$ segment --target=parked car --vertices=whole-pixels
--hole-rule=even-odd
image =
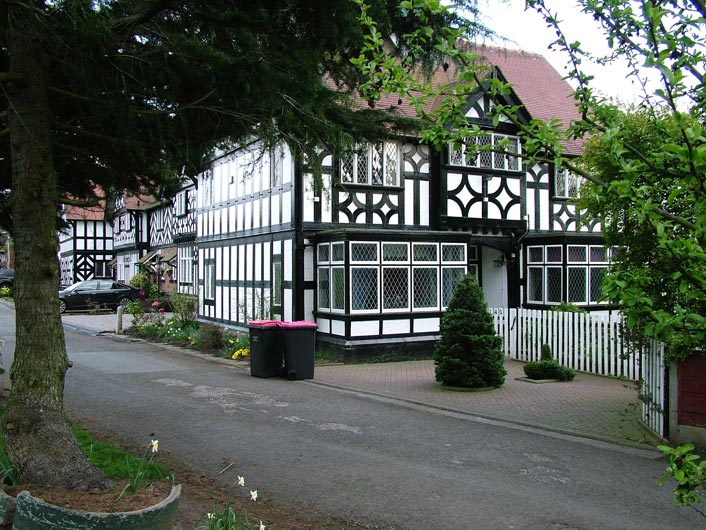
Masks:
[[[76,283],[65,289],[58,291],[60,312],[63,313],[68,310],[73,310],[101,308],[110,308],[115,309],[119,306],[127,305],[131,301],[145,298],[145,291],[108,279],[89,280]]]
[[[9,268],[7,269],[0,269],[0,287],[5,287],[12,288],[14,283],[14,269]]]

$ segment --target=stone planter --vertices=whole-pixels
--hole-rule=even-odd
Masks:
[[[123,529],[140,530],[171,530],[175,522],[181,490],[181,485],[174,485],[171,490],[170,495],[159,503],[148,508],[127,512],[104,513],[100,512],[89,512],[64,508],[47,503],[40,499],[33,497],[27,491],[23,491],[18,494],[14,518],[13,529],[18,530],[55,530],[59,529],[70,530],[119,530]]]
[[[16,498],[7,494],[4,490],[0,489],[0,528],[11,528],[12,523],[13,521],[16,504]]]

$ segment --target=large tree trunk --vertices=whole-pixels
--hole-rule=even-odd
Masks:
[[[7,451],[14,465],[21,472],[23,481],[48,485],[59,485],[78,489],[105,485],[105,478],[87,460],[81,451],[66,417],[63,402],[64,376],[69,365],[57,297],[59,282],[57,219],[58,190],[52,157],[51,118],[48,94],[49,80],[49,62],[41,28],[41,15],[33,10],[34,2],[24,3],[8,3],[8,40],[11,59],[10,73],[23,75],[25,81],[9,86],[9,122],[12,156],[12,177],[13,231],[16,253],[16,277],[14,288],[16,315],[16,350],[11,372],[12,389],[2,423]]]

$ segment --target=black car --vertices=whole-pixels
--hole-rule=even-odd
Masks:
[[[134,300],[146,298],[144,290],[135,288],[109,279],[89,280],[76,283],[58,292],[60,313],[64,313],[67,310],[72,310],[104,308],[115,308],[125,305]]]
[[[11,269],[0,269],[0,287],[5,287],[12,288],[14,281],[14,269]]]

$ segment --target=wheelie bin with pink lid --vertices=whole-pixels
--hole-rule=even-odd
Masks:
[[[279,322],[282,333],[282,340],[284,348],[284,374],[289,380],[314,379],[315,351],[317,324],[307,321],[296,321],[292,322]]]
[[[283,364],[282,344],[280,328],[279,327],[280,322],[272,320],[252,320],[248,324],[250,343],[250,368],[251,376],[258,377],[277,377],[282,374]]]

